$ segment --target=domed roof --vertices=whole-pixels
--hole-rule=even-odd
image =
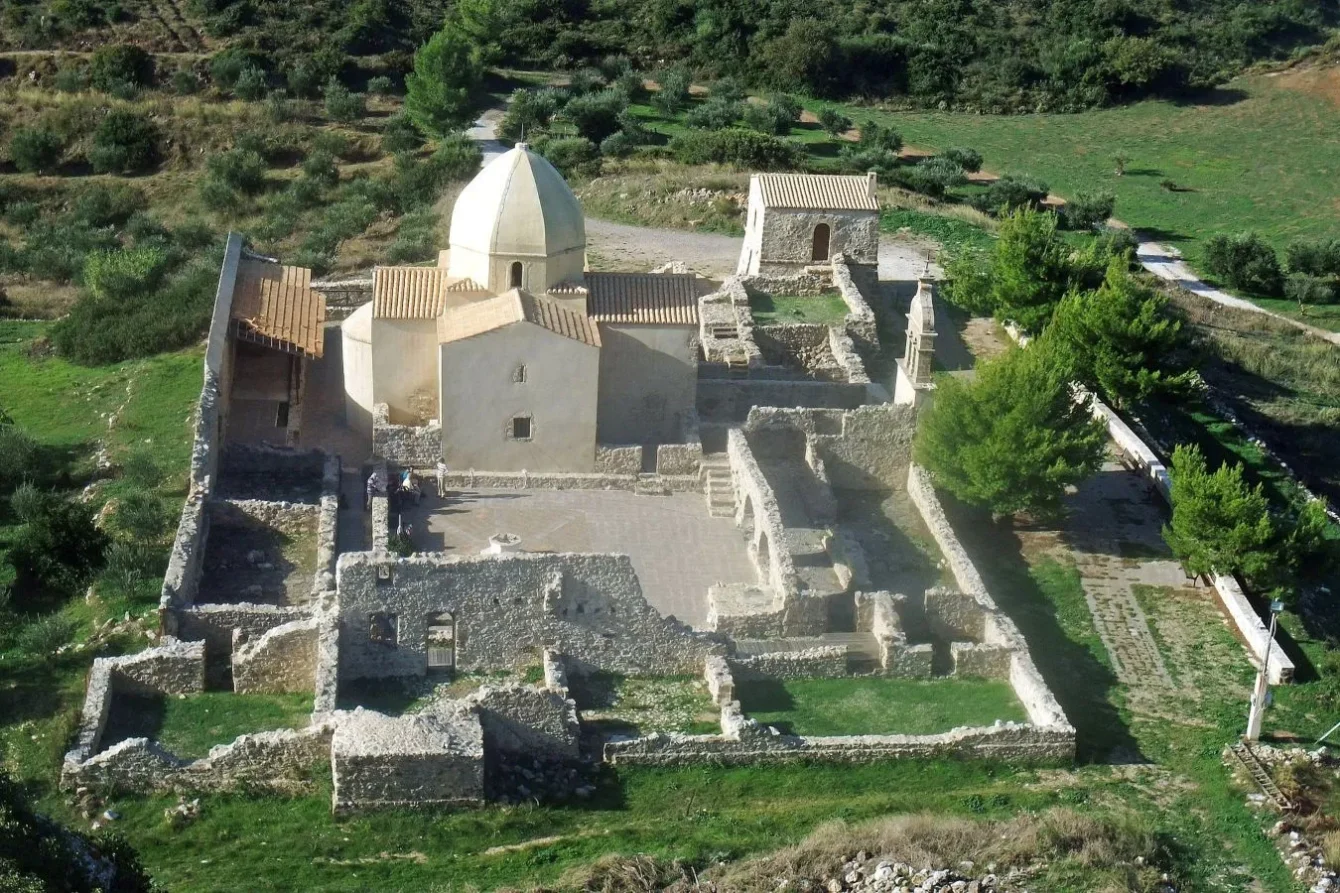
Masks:
[[[547,160],[533,152],[522,142],[516,147],[492,160],[463,190],[454,206],[449,239],[452,249],[464,249],[491,255],[524,255],[549,257],[566,251],[585,248],[584,219],[580,205],[565,180]]]

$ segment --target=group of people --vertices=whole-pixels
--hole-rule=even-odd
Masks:
[[[422,498],[422,480],[411,469],[407,469],[396,477],[396,481],[394,494],[399,496],[413,499],[414,503],[418,505]],[[370,510],[374,496],[388,496],[388,482],[379,470],[374,470],[367,480],[366,489],[365,510]]]

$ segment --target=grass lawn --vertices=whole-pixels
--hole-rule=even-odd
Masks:
[[[945,732],[960,726],[987,726],[998,720],[1026,722],[1028,717],[1006,681],[962,679],[912,680],[881,678],[848,678],[840,679],[797,679],[740,683],[736,691],[744,713],[764,724],[776,726],[785,733],[818,736],[865,734],[931,734]]]
[[[809,323],[829,325],[841,324],[849,312],[847,305],[840,295],[798,296],[774,295],[757,293],[750,296],[750,308],[756,323],[763,325],[791,323]]]
[[[313,703],[312,694],[238,694],[230,692],[205,692],[181,698],[115,695],[103,744],[104,748],[127,738],[144,737],[156,739],[174,755],[185,758],[204,757],[214,745],[230,743],[242,734],[279,729],[301,729],[308,725]]]
[[[573,698],[577,704],[584,728],[603,734],[643,735],[651,733],[675,731],[696,734],[720,733],[720,714],[701,678],[684,676],[652,677],[623,676],[618,674],[601,672],[573,678],[570,683]]]

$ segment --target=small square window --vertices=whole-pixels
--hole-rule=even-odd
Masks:
[[[527,367],[523,364],[518,364],[515,368],[513,374],[513,383],[525,383],[527,380]]]
[[[529,440],[532,436],[532,419],[528,416],[516,416],[511,421],[511,438],[521,440]]]

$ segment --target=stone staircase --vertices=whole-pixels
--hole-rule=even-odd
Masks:
[[[710,514],[714,517],[733,517],[736,510],[736,501],[728,459],[725,453],[704,454],[701,466],[701,474]]]

